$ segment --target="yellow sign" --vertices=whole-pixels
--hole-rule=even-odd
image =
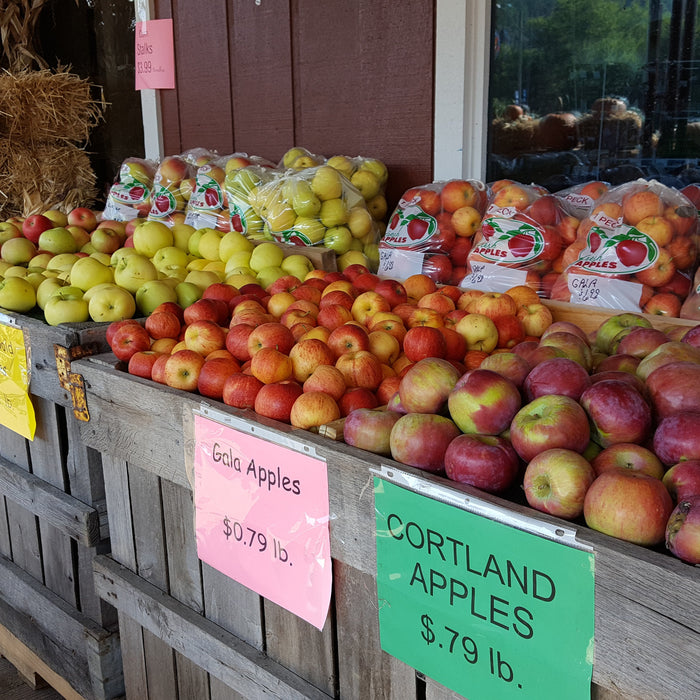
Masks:
[[[29,375],[23,330],[10,325],[0,324],[0,423],[27,438],[33,440],[36,427],[35,414],[28,391],[29,383]]]

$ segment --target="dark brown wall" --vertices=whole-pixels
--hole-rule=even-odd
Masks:
[[[278,161],[289,147],[302,146],[318,154],[378,157],[388,165],[390,176],[387,195],[391,207],[407,187],[432,181],[433,123],[433,70],[434,2],[425,0],[267,0],[209,0],[158,0],[155,18],[173,18],[176,50],[176,90],[161,91],[165,153],[172,154],[194,147],[208,147],[223,154],[241,151]]]

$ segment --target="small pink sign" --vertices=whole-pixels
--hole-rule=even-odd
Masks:
[[[330,553],[327,465],[324,461],[231,428],[199,415],[195,415],[194,496],[197,548],[199,559],[322,630],[327,616],[332,588],[332,563]]]
[[[135,89],[175,89],[175,79],[173,29],[172,19],[161,19],[135,23]]]

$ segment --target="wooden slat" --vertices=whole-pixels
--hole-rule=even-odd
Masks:
[[[85,504],[52,485],[0,457],[0,492],[12,501],[16,503],[75,540],[86,546],[96,545],[100,538],[100,530],[99,515],[96,509]]]
[[[177,601],[108,557],[96,557],[95,572],[100,594],[111,600],[121,611],[130,616],[155,635],[164,640],[213,675],[222,680],[248,698],[276,697],[288,700],[295,698],[327,698],[328,696],[286,669],[271,661],[263,654]]]

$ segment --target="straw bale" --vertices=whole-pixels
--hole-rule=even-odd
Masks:
[[[88,153],[73,144],[52,142],[36,143],[28,146],[14,140],[0,139],[0,218],[5,219],[14,216],[27,216],[51,209],[59,209],[66,212],[78,206],[93,206],[97,194],[96,177],[91,166]]]
[[[102,120],[105,106],[100,89],[62,67],[55,70],[27,70],[14,73],[7,71],[0,72],[0,137],[31,143],[41,143],[52,139],[83,145],[87,143],[91,130]]]

